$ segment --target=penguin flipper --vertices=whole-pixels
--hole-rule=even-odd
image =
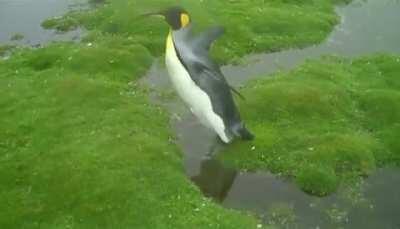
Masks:
[[[209,69],[204,66],[197,64],[197,69],[203,69],[203,73],[206,73],[203,75],[205,75],[210,78],[212,78],[220,83],[224,84],[235,94],[240,98],[243,100],[247,100],[246,99],[239,91],[229,84],[226,80],[222,75],[219,70],[217,71],[213,71]]]
[[[226,86],[229,90],[243,100],[247,100],[245,98],[239,91],[229,84],[223,76],[219,69],[217,70],[210,70],[213,68],[210,68],[197,62],[198,63],[194,63],[193,65],[196,70],[197,75],[204,75],[201,78],[205,77],[211,79],[209,78],[214,79],[212,80],[219,83],[217,84],[222,84]],[[198,81],[200,80],[196,79],[193,79],[195,82],[199,83]]]
[[[207,51],[209,50],[213,42],[218,39],[221,35],[223,35],[225,31],[224,27],[220,26],[216,26],[212,27],[200,34],[194,41],[195,46],[198,48],[200,48]]]
[[[230,88],[231,91],[238,96],[239,96],[239,98],[243,99],[241,100],[246,100],[246,98],[236,89],[230,85],[228,84]]]

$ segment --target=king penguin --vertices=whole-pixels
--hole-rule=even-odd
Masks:
[[[161,15],[170,26],[169,34],[166,40],[166,47],[165,60],[167,69],[172,83],[178,94],[191,111],[200,121],[205,126],[213,130],[224,143],[230,143],[237,137],[244,140],[251,140],[255,137],[247,129],[241,119],[239,112],[232,96],[232,92],[240,94],[228,84],[219,67],[215,61],[210,58],[209,50],[213,42],[225,32],[222,27],[213,27],[200,34],[195,36],[192,30],[192,26],[191,19],[188,12],[180,7],[172,7],[155,14]]]

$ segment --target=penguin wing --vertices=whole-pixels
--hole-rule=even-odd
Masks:
[[[223,35],[225,31],[224,27],[220,26],[214,26],[216,27],[212,27],[202,33],[196,38],[194,40],[194,46],[197,48],[202,49],[208,51],[210,48],[213,42],[217,39],[222,35]]]
[[[245,98],[238,90],[233,87],[228,83],[220,70],[218,66],[208,66],[199,62],[194,62],[192,65],[192,70],[193,68],[195,74],[199,76],[198,80],[197,78],[192,79],[198,84],[202,83],[199,81],[203,80],[207,80],[211,83],[212,82],[217,85],[224,88],[229,88],[229,90],[235,94],[240,98],[245,101]]]
[[[201,34],[196,38],[194,40],[192,44],[195,50],[200,51],[204,51],[208,52],[213,42],[225,33],[225,28],[221,26],[215,26],[210,28]],[[225,83],[227,84],[231,91],[241,98],[241,99],[245,100],[245,97],[238,91],[233,87],[228,84],[222,74],[218,67],[218,71],[214,71],[214,73],[212,73],[207,70],[210,74],[207,74],[212,77],[213,77],[217,80],[222,80],[224,84]],[[198,69],[199,68],[208,69],[203,67],[205,67],[206,66],[198,66]],[[197,65],[202,65],[199,63],[197,63]]]
[[[238,112],[231,93],[232,89],[228,84],[225,79],[218,67],[209,66],[199,62],[192,62],[190,69],[193,81],[203,90],[207,93],[210,98],[212,102],[214,111],[220,115],[226,120],[230,123],[240,120],[239,114]]]

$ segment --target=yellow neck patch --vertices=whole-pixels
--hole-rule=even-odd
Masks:
[[[166,45],[166,49],[168,50],[172,48],[174,48],[174,46],[172,36],[172,32],[170,29],[168,36],[167,35]]]
[[[187,26],[190,22],[190,18],[188,14],[184,13],[182,13],[180,18],[181,20],[181,27],[183,27]]]

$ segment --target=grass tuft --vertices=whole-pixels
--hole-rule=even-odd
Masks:
[[[288,73],[277,74],[265,80],[259,80],[251,83],[242,91],[247,98],[246,102],[239,102],[246,124],[256,135],[255,141],[248,143],[237,142],[227,148],[221,156],[226,163],[243,169],[252,170],[265,169],[288,176],[295,177],[297,182],[304,191],[320,196],[330,194],[336,190],[339,184],[360,176],[367,176],[378,166],[399,165],[399,146],[398,142],[400,119],[400,101],[399,86],[400,58],[395,56],[379,55],[371,57],[366,57],[355,60],[350,60],[333,57],[328,57],[318,61],[311,61]]]
[[[271,1],[258,0],[254,1],[235,1],[227,2],[206,0],[202,1],[184,0],[179,3],[191,13],[195,25],[201,29],[211,25],[220,24],[226,27],[227,33],[214,48],[213,53],[222,62],[233,61],[246,54],[256,52],[275,51],[293,47],[303,47],[323,41],[327,35],[338,22],[338,18],[334,11],[334,3],[330,0],[298,1],[277,0]],[[42,26],[49,29],[55,29],[62,32],[74,29],[81,25],[89,30],[110,34],[127,36],[146,47],[153,55],[158,56],[164,51],[164,39],[167,33],[167,26],[162,20],[154,18],[143,19],[138,16],[144,13],[156,11],[172,5],[176,5],[175,1],[167,1],[153,0],[144,2],[136,0],[115,0],[107,3],[94,10],[72,12],[60,18],[52,18],[43,22]]]

